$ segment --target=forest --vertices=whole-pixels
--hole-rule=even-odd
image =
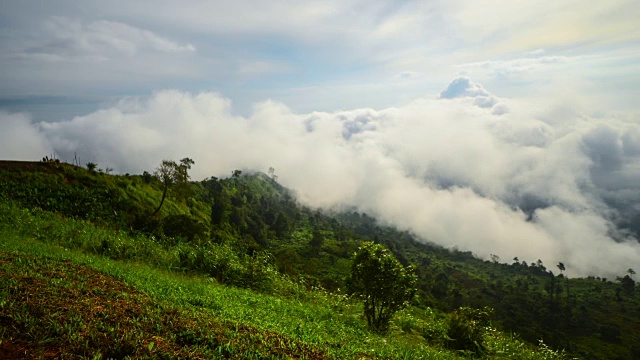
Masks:
[[[193,181],[188,174],[194,160],[186,158],[153,164],[143,174],[115,174],[90,162],[85,168],[47,159],[37,162],[1,161],[0,169],[0,352],[18,359],[20,354],[35,358],[81,357],[98,358],[389,358],[639,359],[640,355],[640,295],[633,268],[615,278],[604,278],[596,274],[582,279],[564,276],[565,265],[492,257],[487,261],[463,250],[443,248],[413,234],[380,224],[375,218],[352,209],[315,209],[298,202],[295,192],[282,186],[273,167],[266,172],[230,169],[228,177]],[[367,303],[367,287],[357,282],[358,259],[370,247],[369,257],[391,259],[378,268],[396,271],[392,282],[405,281],[407,291],[387,303],[398,305],[389,313],[386,325],[372,326]],[[81,302],[82,297],[104,303],[99,309],[66,304],[71,300],[52,295],[60,292],[56,285]]]

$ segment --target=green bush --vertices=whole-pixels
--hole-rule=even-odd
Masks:
[[[448,341],[448,345],[451,349],[469,351],[478,354],[485,352],[484,336],[490,325],[490,317],[493,310],[486,308],[480,310],[466,307],[462,307],[450,314],[447,333]]]

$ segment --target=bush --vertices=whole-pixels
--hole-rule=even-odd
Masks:
[[[487,330],[490,326],[490,316],[493,311],[489,308],[485,308],[481,310],[465,307],[461,307],[452,313],[449,318],[447,335],[449,339],[447,344],[451,349],[469,351],[478,354],[483,353],[485,349],[484,340],[484,336]]]

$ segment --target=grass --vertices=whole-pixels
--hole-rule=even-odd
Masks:
[[[132,237],[125,232],[98,228],[85,220],[67,219],[44,211],[22,209],[8,202],[0,202],[0,354],[8,358],[45,358],[256,358],[359,359],[363,358],[416,359],[457,359],[471,354],[446,349],[447,315],[413,308],[398,315],[390,332],[383,336],[370,333],[362,316],[361,306],[346,297],[307,287],[278,274],[270,274],[273,284],[267,292],[222,285],[214,274],[181,267],[179,249],[162,245],[142,236]],[[483,356],[494,358],[534,359],[561,358],[558,354],[543,347],[538,351],[522,342],[493,329],[485,333],[486,350]],[[223,258],[218,258],[210,266],[219,266]]]
[[[250,352],[260,353],[247,344],[267,349],[274,349],[274,336],[286,347],[277,351],[280,357],[331,358],[375,358],[451,359],[458,357],[452,352],[430,348],[424,344],[408,344],[400,339],[386,338],[368,333],[355,304],[342,304],[326,295],[317,293],[314,300],[284,299],[247,290],[219,285],[210,278],[176,274],[138,263],[126,263],[80,253],[26,239],[20,239],[4,233],[2,237],[2,282],[9,290],[2,293],[2,314],[17,314],[22,331],[20,338],[31,339],[30,349],[40,355],[47,354],[47,344],[53,344],[74,354],[96,348],[110,355],[114,348],[126,347],[132,356],[151,356],[147,350],[150,342],[166,344],[157,350],[181,357],[175,345],[182,329],[206,329],[209,335],[216,327],[216,321],[224,323],[223,329],[254,334],[226,350],[235,357]],[[104,304],[119,304],[107,318],[116,319],[124,314],[126,318],[118,321],[120,328],[101,321],[100,325],[78,319],[96,319],[96,308],[103,312]],[[133,335],[124,342],[114,343],[108,341],[96,343],[96,329],[108,329]],[[208,336],[198,352],[205,356],[220,350],[219,344],[228,342],[227,336]],[[82,298],[72,318],[63,319],[49,309],[60,308],[74,298]],[[62,337],[56,329],[66,326],[76,330]],[[35,301],[28,307],[18,300],[28,295]],[[107,338],[119,338],[115,334],[107,333]],[[93,304],[93,308],[82,307],[82,304]],[[43,324],[52,324],[48,328],[40,329]],[[208,323],[202,324],[203,319],[210,319]],[[174,323],[172,327],[165,326],[169,322]],[[37,318],[34,314],[47,314]],[[196,337],[204,337],[201,332]],[[287,353],[285,349],[295,349]]]

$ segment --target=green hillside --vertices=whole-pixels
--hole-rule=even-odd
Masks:
[[[0,162],[0,352],[9,357],[54,358],[78,356],[88,358],[358,358],[445,359],[461,357],[539,359],[574,357],[589,359],[635,359],[640,352],[640,297],[632,272],[615,279],[569,279],[549,272],[556,264],[514,262],[510,264],[478,260],[471,254],[418,242],[411,234],[379,225],[373,217],[353,212],[330,213],[298,204],[293,193],[276,182],[275,177],[261,173],[241,174],[238,170],[226,179],[210,178],[200,182],[166,181],[150,174],[117,176],[58,163]],[[354,254],[366,240],[385,245],[403,265],[416,264],[418,280],[417,292],[409,307],[395,314],[389,331],[381,334],[369,331],[360,301],[346,292]],[[158,211],[165,189],[167,197]]]

